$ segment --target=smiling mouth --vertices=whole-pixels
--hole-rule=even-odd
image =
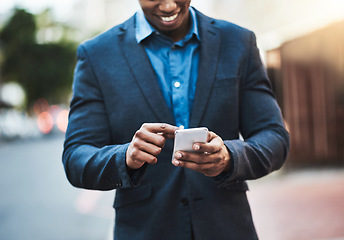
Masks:
[[[178,13],[177,13],[173,15],[168,17],[161,17],[163,16],[159,17],[165,22],[170,22],[174,20],[178,17]]]

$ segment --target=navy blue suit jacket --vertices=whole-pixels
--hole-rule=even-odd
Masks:
[[[68,128],[64,148],[63,161],[67,177],[74,186],[82,188],[104,190],[117,189],[114,205],[116,210],[115,239],[156,239],[191,240],[191,227],[196,240],[220,239],[257,239],[246,195],[247,185],[245,180],[259,178],[281,167],[287,155],[289,140],[278,105],[270,88],[270,84],[260,59],[254,34],[247,30],[227,22],[209,18],[197,12],[201,39],[199,71],[194,103],[190,119],[190,127],[204,126],[220,136],[230,151],[232,164],[230,173],[212,178],[191,170],[176,167],[171,164],[173,141],[168,139],[156,165],[147,165],[132,175],[128,174],[125,163],[126,150],[133,136],[143,123],[156,122],[174,123],[173,116],[166,105],[153,70],[143,47],[138,44],[135,38],[135,17],[80,45],[77,52],[78,60],[76,67]],[[239,140],[240,133],[246,141]]]

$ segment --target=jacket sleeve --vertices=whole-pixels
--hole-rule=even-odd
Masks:
[[[224,184],[229,184],[233,182],[260,178],[275,170],[280,169],[286,159],[289,148],[289,135],[285,128],[280,109],[271,90],[270,82],[260,58],[259,51],[256,45],[255,35],[251,31],[249,53],[241,80],[240,93],[239,119],[240,125],[240,132],[245,140],[229,140],[223,141],[231,153],[231,168],[230,172],[217,177],[216,180],[221,182],[220,186]]]
[[[84,46],[80,45],[77,52],[77,64],[75,69],[73,87],[73,96],[71,102],[68,127],[64,144],[64,149],[62,159],[67,177],[71,184],[77,187],[89,189],[104,190],[109,190],[119,188],[132,187],[137,183],[131,179],[128,173],[125,162],[126,153],[129,143],[123,144],[113,145],[111,137],[109,120],[101,90],[100,90],[97,77],[93,70],[91,61],[88,57]]]

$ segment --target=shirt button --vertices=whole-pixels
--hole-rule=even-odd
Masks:
[[[183,198],[182,197],[181,202],[184,206],[187,206],[189,202],[187,198]]]
[[[176,88],[179,88],[181,84],[179,83],[181,82],[176,81],[174,84],[175,89]]]

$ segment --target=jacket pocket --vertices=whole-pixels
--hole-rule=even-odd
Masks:
[[[150,197],[152,193],[152,188],[150,183],[142,185],[133,188],[125,189],[117,189],[116,192],[115,200],[113,206],[114,208],[118,208],[123,206],[132,204],[137,202],[142,201]]]

